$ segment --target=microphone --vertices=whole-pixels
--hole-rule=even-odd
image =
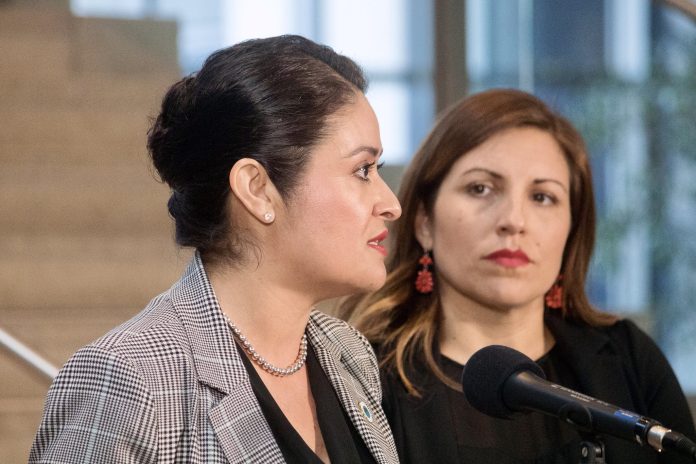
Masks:
[[[643,446],[649,445],[656,450],[671,449],[689,456],[696,462],[696,444],[682,434],[663,427],[659,422],[567,388],[547,381],[541,368],[525,355],[509,347],[494,345],[479,349],[466,364],[462,377],[462,385],[467,400],[474,408],[487,415],[500,418],[508,418],[518,412],[536,411],[555,417],[585,431],[609,435],[635,442]]]

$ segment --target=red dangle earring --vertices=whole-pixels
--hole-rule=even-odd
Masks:
[[[549,291],[546,293],[545,297],[546,307],[554,309],[559,309],[563,307],[563,292],[562,281],[563,277],[561,273],[557,278],[556,281]]]
[[[415,287],[418,292],[422,294],[429,294],[433,291],[434,285],[433,276],[430,267],[433,263],[430,253],[431,252],[426,250],[418,262],[421,266],[421,268],[418,272],[415,282]]]

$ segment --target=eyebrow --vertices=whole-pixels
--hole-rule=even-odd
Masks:
[[[462,173],[462,176],[472,173],[477,172],[481,172],[487,174],[496,179],[503,179],[502,175],[494,171],[489,170],[489,169],[474,167]],[[568,191],[567,187],[562,183],[556,179],[546,178],[541,178],[537,179],[534,179],[533,184],[542,184],[548,182],[554,183],[558,185],[567,193]]]
[[[358,147],[347,154],[344,158],[349,158],[358,155],[359,153],[366,152],[370,153],[373,157],[377,158],[381,155],[383,150],[370,146],[364,145]]]

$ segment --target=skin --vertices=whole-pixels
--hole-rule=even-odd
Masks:
[[[377,167],[382,150],[377,121],[373,111],[366,99],[360,95],[354,104],[337,114],[330,124],[337,128],[332,136],[316,149],[308,167],[308,171],[288,212],[288,221],[279,232],[284,239],[283,257],[290,267],[277,268],[280,272],[279,279],[289,285],[299,286],[303,293],[314,293],[321,299],[379,288],[384,283],[386,272],[383,262],[384,255],[366,243],[386,230],[386,222],[398,218],[401,212],[398,200],[378,174]],[[300,275],[303,282],[297,282]]]
[[[400,217],[401,210],[395,195],[378,175],[377,164],[382,148],[378,124],[373,110],[362,94],[356,94],[354,100],[329,119],[329,135],[313,149],[298,188],[288,200],[281,197],[263,167],[251,159],[240,160],[230,171],[230,185],[233,194],[230,199],[231,215],[254,239],[260,253],[250,255],[240,265],[209,269],[211,283],[223,310],[248,338],[258,352],[274,365],[284,367],[293,363],[312,308],[322,300],[355,292],[373,290],[383,285],[386,275],[383,250],[370,240],[386,230],[386,223]],[[327,463],[328,457],[318,425],[316,411],[305,368],[288,377],[274,377],[255,366],[264,383],[287,418],[307,444]],[[269,221],[264,215],[273,213],[273,219]]]
[[[570,177],[569,168],[561,149],[551,135],[537,128],[511,128],[495,135],[457,160],[441,185],[430,216],[421,208],[416,220],[416,235],[422,246],[433,251],[439,293],[443,312],[440,347],[443,354],[464,364],[475,351],[490,344],[505,344],[537,359],[550,349],[555,341],[543,324],[544,296],[558,275],[571,223],[569,196]],[[530,260],[491,259],[490,254],[503,249],[514,251],[522,250]]]

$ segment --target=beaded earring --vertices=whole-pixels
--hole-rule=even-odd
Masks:
[[[563,292],[562,281],[563,277],[560,273],[554,284],[545,295],[545,302],[547,307],[554,309],[559,309],[563,307]]]
[[[434,287],[434,282],[432,273],[430,267],[433,263],[430,253],[431,252],[426,250],[418,262],[421,266],[421,268],[418,272],[415,282],[415,287],[418,292],[422,294],[428,294],[432,292]]]

